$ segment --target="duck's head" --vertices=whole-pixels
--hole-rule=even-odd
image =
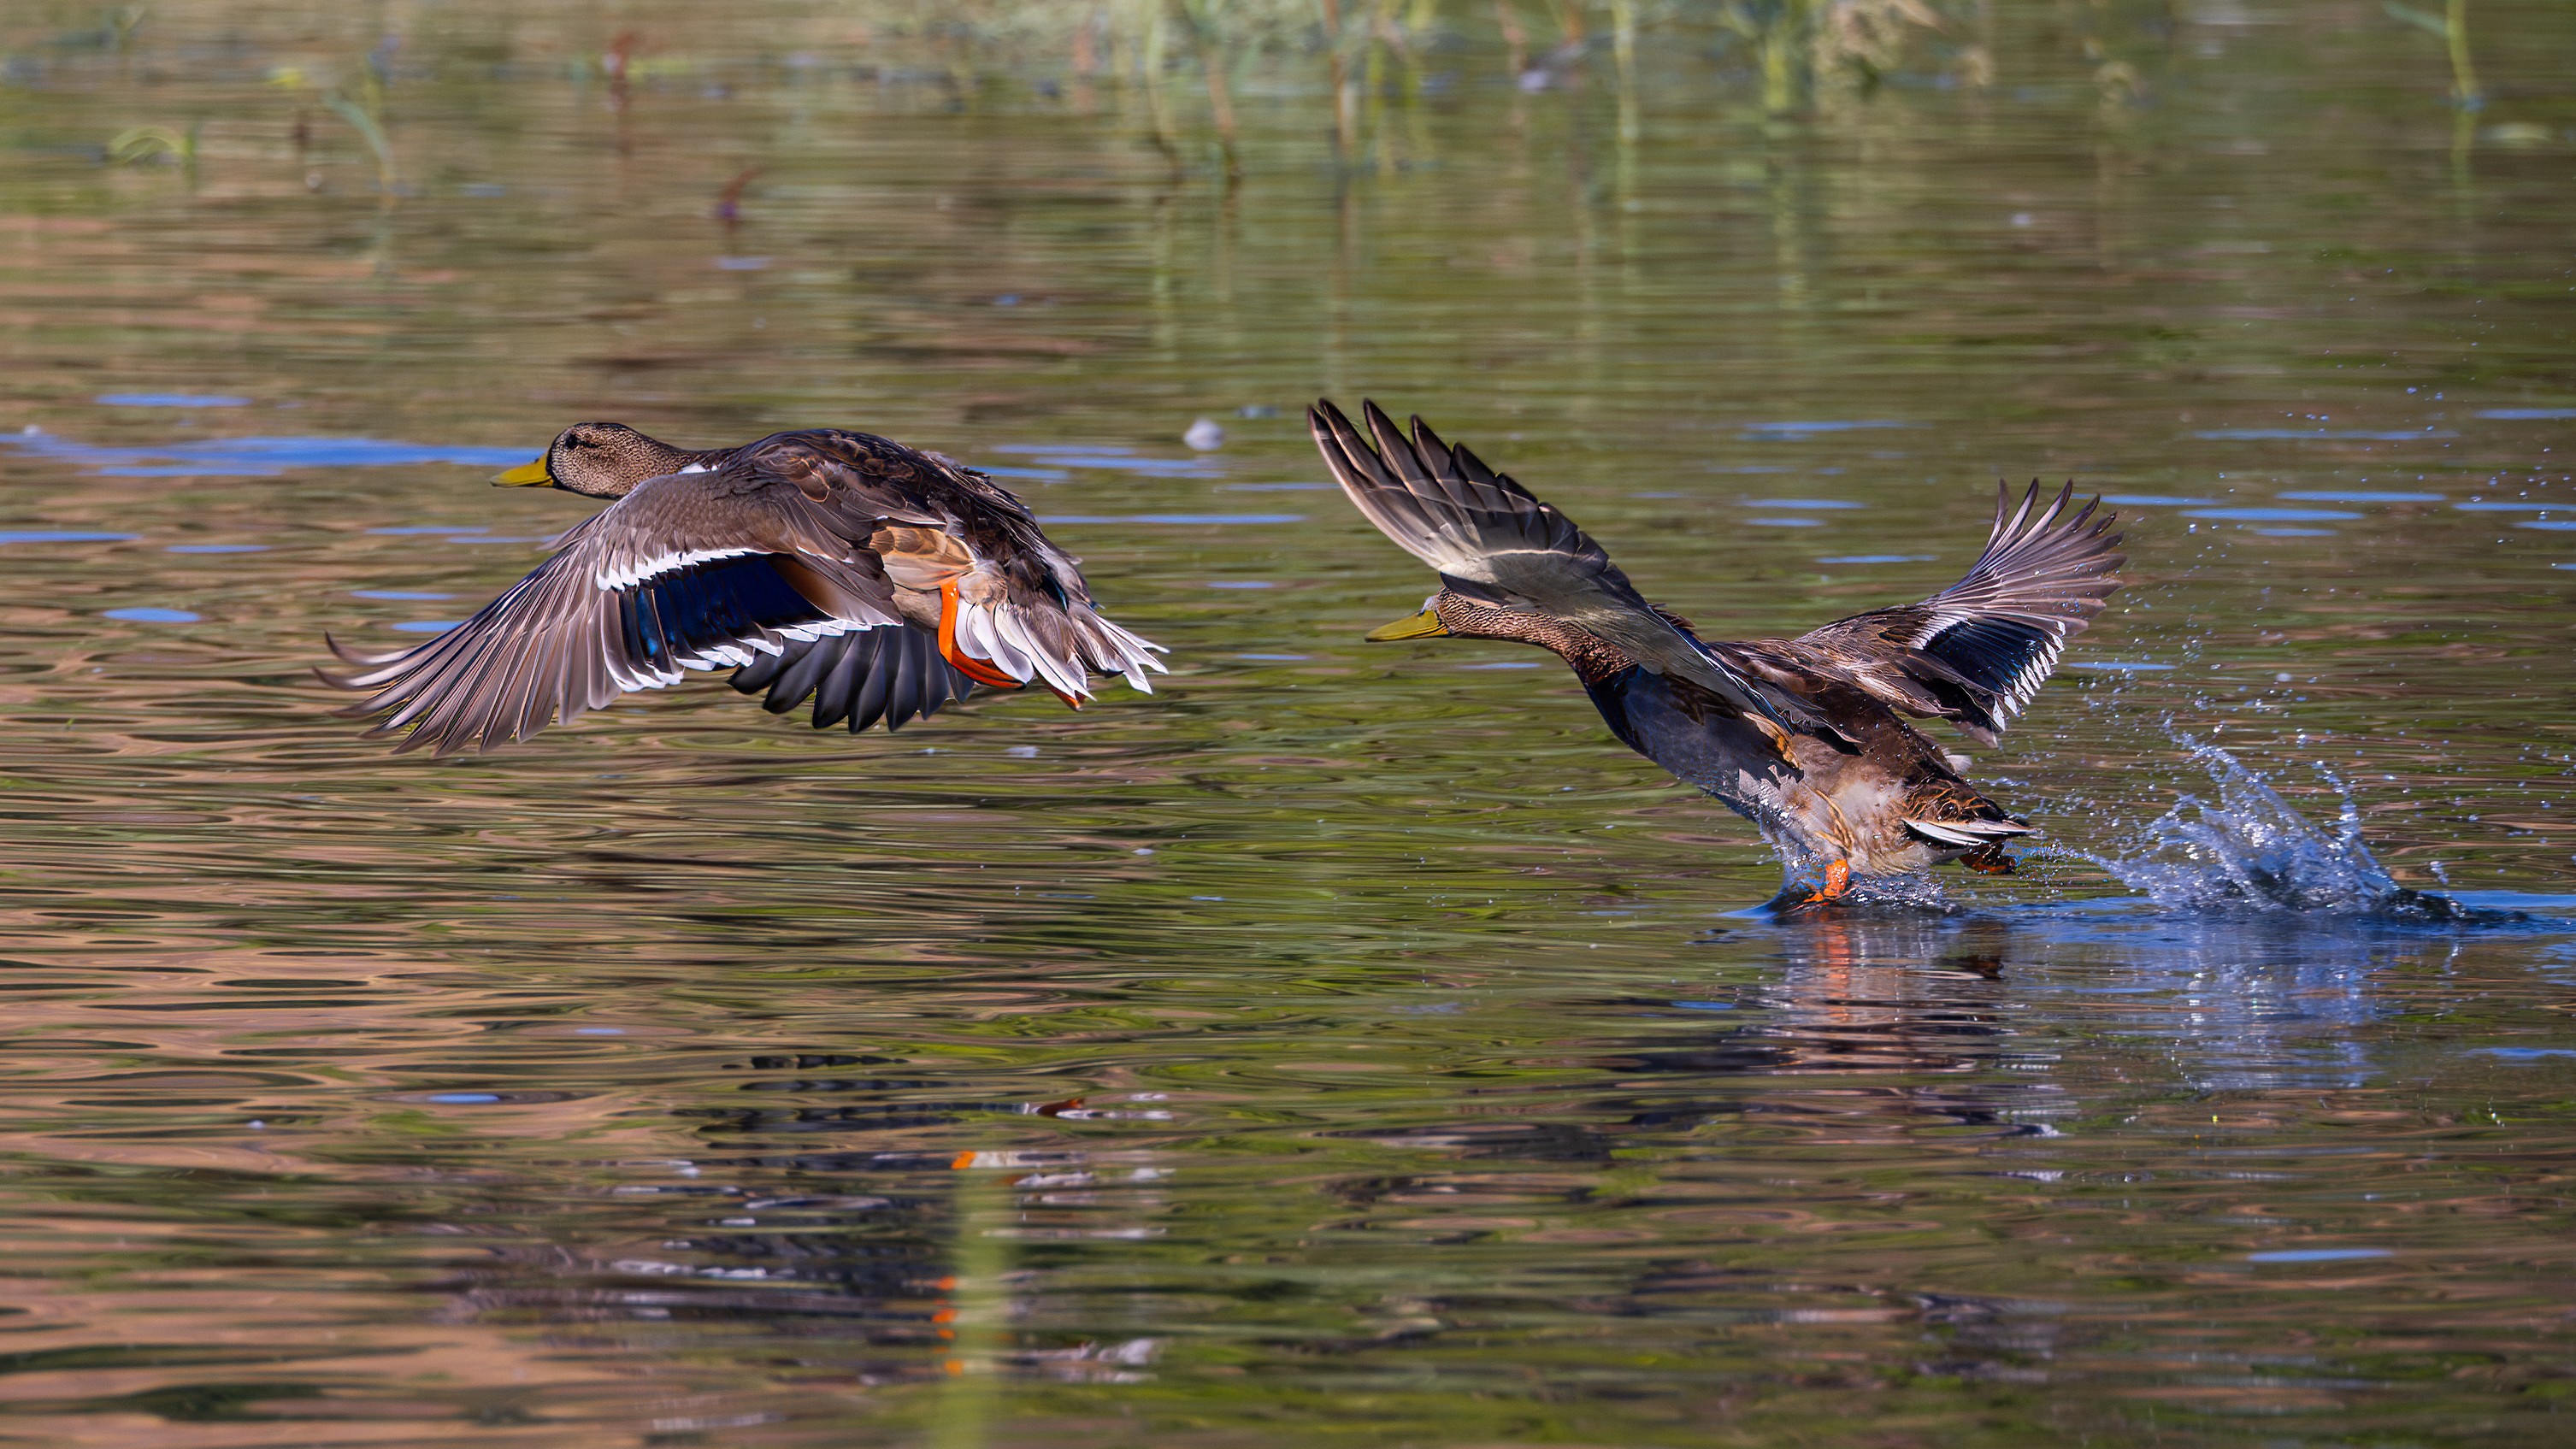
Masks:
[[[595,498],[620,498],[646,480],[678,471],[698,456],[617,423],[584,422],[565,429],[539,458],[494,477],[499,486],[548,486]]]
[[[1445,587],[1428,598],[1419,614],[1374,629],[1364,637],[1379,642],[1431,637],[1506,639],[1558,650],[1570,627],[1544,614],[1503,603],[1475,598],[1454,588]]]

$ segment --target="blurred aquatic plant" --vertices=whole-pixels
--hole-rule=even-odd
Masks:
[[[194,168],[198,157],[202,121],[191,125],[184,134],[166,127],[154,125],[133,127],[119,133],[107,143],[105,154],[109,164],[128,165],[154,160],[184,168]]]
[[[2432,34],[2445,42],[2453,74],[2452,100],[2462,111],[2475,111],[2482,107],[2484,97],[2476,77],[2468,41],[2466,0],[2447,0],[2444,14],[2438,17],[2398,0],[2384,0],[2383,9],[2392,18]]]
[[[324,88],[299,67],[282,66],[269,73],[271,83],[291,92],[317,91],[322,105],[346,122],[367,146],[375,166],[378,188],[389,197],[396,192],[400,173],[392,144],[384,126],[386,96],[385,79],[390,51],[381,46],[360,69],[352,86]]]
[[[376,166],[379,187],[389,193],[395,189],[398,173],[390,142],[375,112],[341,94],[335,93],[324,97],[324,105],[351,125],[368,145]]]
[[[763,173],[765,167],[753,166],[739,171],[720,191],[718,203],[713,211],[714,217],[731,228],[739,223],[743,196],[750,183]]]
[[[1244,169],[1238,101],[1247,71],[1270,61],[1294,68],[1321,65],[1332,106],[1333,141],[1345,164],[1401,165],[1403,146],[1385,123],[1432,93],[1458,61],[1489,45],[1503,53],[1509,78],[1529,92],[1577,85],[1589,58],[1602,55],[1616,74],[1619,134],[1634,142],[1640,125],[1638,98],[1650,89],[1648,73],[1727,35],[1743,43],[1755,58],[1761,107],[1774,115],[1793,114],[1834,93],[1868,92],[1905,63],[1919,37],[1953,31],[1943,0],[1026,0],[863,0],[852,5],[871,41],[907,39],[928,44],[960,91],[972,92],[979,73],[1068,70],[1082,97],[1097,83],[1121,87],[1156,147],[1180,165],[1196,131],[1230,180]],[[1992,77],[1991,51],[1965,45],[1956,67],[1975,85]]]
[[[1232,66],[1225,30],[1227,0],[1175,0],[1175,6],[1189,30],[1200,65],[1226,176],[1231,181],[1241,176],[1237,127],[1231,97],[1228,73]]]
[[[1317,79],[1330,95],[1332,138],[1344,165],[1399,166],[1418,150],[1422,104],[1458,80],[1515,83],[1522,91],[1579,90],[1590,66],[1615,74],[1618,132],[1626,142],[1639,139],[1640,102],[1694,57],[1729,48],[1753,57],[1759,107],[1778,116],[1876,87],[1882,77],[1913,63],[1907,51],[1928,34],[1954,35],[1967,0],[843,0],[835,40],[883,55],[904,55],[894,73],[939,76],[965,106],[1024,84],[1087,109],[1105,99],[1128,112],[1177,169],[1199,155],[1230,180],[1243,175],[1246,96],[1270,97]],[[367,148],[383,190],[395,191],[403,172],[388,129],[387,95],[400,42],[391,36],[352,67],[278,66],[271,81],[344,122]],[[659,53],[644,31],[627,27],[568,61],[569,74],[586,82],[605,80],[622,115],[629,85],[702,75],[710,58],[670,36]],[[1994,69],[1989,47],[1954,44],[1952,70],[1981,85]],[[828,72],[828,57],[801,50],[791,60],[799,71]]]
[[[150,9],[148,5],[139,4],[112,8],[104,13],[106,38],[111,49],[122,52],[130,48],[137,32],[148,17]]]
[[[1916,30],[1945,30],[1942,17],[1921,0],[1725,0],[1712,8],[1716,25],[1751,43],[1758,61],[1764,109],[1776,115],[1796,110],[1814,98],[1820,89],[1838,80],[1856,82],[1864,89],[1873,89],[1884,75],[1898,67],[1908,40]]]
[[[1819,76],[1841,71],[1859,71],[1872,81],[1897,68],[1910,37],[1918,30],[1940,31],[1946,28],[1941,16],[1921,0],[1824,0],[1811,62]]]

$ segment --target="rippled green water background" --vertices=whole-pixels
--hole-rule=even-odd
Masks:
[[[970,27],[899,7],[161,4],[140,15],[33,0],[0,20],[0,1442],[115,1445],[2384,1445],[2565,1443],[2576,1389],[2576,896],[2569,895],[2576,473],[2576,22],[2549,3],[2473,6],[2483,111],[2454,112],[2441,42],[2364,5],[2259,2],[1962,8],[1880,78],[1767,111],[1752,59],[1692,11],[1651,11],[1625,86],[1603,40],[1569,59],[1533,4],[1526,78],[1482,8],[1381,7],[1410,44],[1357,46],[1346,115],[1316,55],[1285,40],[1234,68],[1242,181],[1228,186],[1193,72],[1156,97],[989,8]],[[2320,817],[2344,780],[2379,859],[2403,882],[2533,914],[2484,931],[2156,911],[2072,855],[1948,890],[1957,910],[1774,926],[1736,915],[1779,879],[1744,827],[1614,746],[1564,671],[1497,646],[1362,645],[1430,583],[1328,491],[1296,414],[1319,391],[1420,411],[1581,518],[1654,596],[1722,636],[1775,633],[1940,585],[1974,552],[1995,477],[2072,476],[2121,500],[2137,579],[1979,776],[2066,849],[2122,859],[2179,791],[2209,792],[2173,732],[2221,744]],[[464,616],[588,505],[482,483],[587,416],[706,445],[802,424],[857,425],[1007,470],[1123,619],[1176,651],[1156,697],[984,700],[896,737],[808,733],[704,680],[480,760],[391,759],[309,680],[325,628],[380,646]],[[152,125],[191,155],[106,165],[111,140]]]

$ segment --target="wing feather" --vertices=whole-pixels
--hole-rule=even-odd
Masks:
[[[2099,497],[2070,513],[2072,483],[2043,505],[2041,486],[2035,481],[2016,507],[2010,489],[2001,485],[1987,548],[1960,581],[1920,602],[1843,618],[1786,643],[1804,662],[1829,668],[1898,709],[1951,720],[1967,733],[1989,743],[2023,709],[2054,670],[2067,640],[2084,630],[2122,583],[2113,514],[2101,510]]]
[[[365,661],[358,670],[326,680],[370,695],[348,713],[380,716],[369,737],[403,736],[397,750],[491,748],[518,740],[626,691],[664,687],[692,670],[753,663],[803,634],[904,627],[888,582],[861,542],[875,528],[874,516],[813,497],[753,464],[652,479],[559,539],[555,555],[456,628],[416,649]],[[828,579],[829,607],[799,589],[796,579]]]
[[[1786,695],[1753,682],[1707,652],[1696,639],[1650,605],[1596,543],[1561,512],[1461,448],[1452,448],[1416,416],[1409,440],[1374,402],[1363,402],[1363,416],[1375,446],[1326,398],[1308,409],[1309,429],[1332,474],[1354,506],[1389,539],[1440,573],[1447,588],[1483,604],[1546,616],[1589,632],[1650,672],[1684,678],[1735,709],[1786,724],[1817,724],[1811,710]]]

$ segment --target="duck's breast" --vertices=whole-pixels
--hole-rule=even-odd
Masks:
[[[1775,822],[1786,807],[1786,794],[1796,781],[1797,771],[1779,755],[1765,734],[1741,716],[1717,710],[1697,719],[1677,702],[1666,678],[1636,667],[1586,687],[1610,728],[1629,747],[1657,763],[1676,778],[1697,787],[1757,822]]]

